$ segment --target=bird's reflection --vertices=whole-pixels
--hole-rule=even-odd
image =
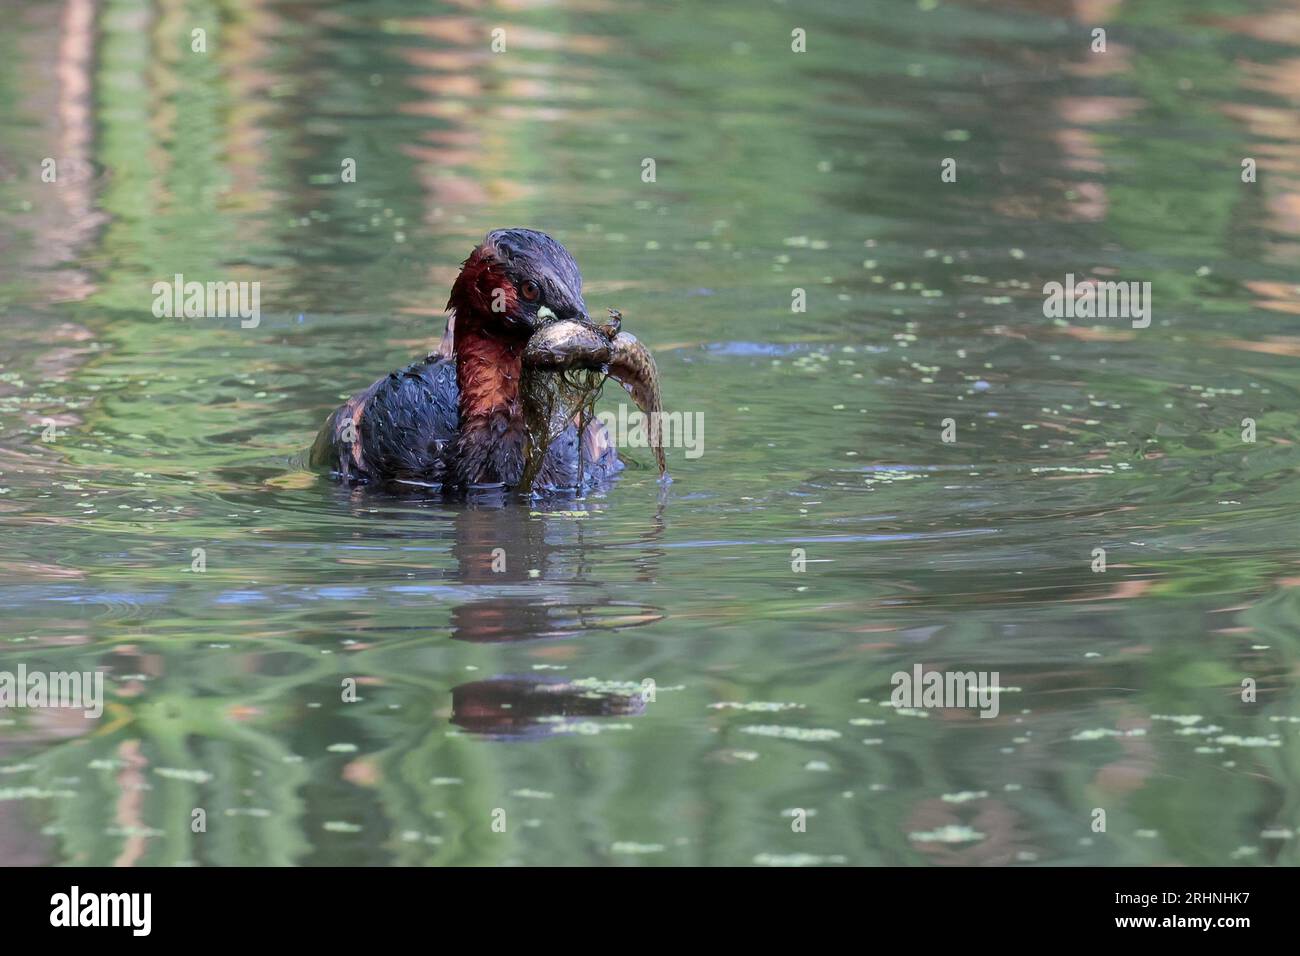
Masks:
[[[458,685],[452,692],[452,722],[470,733],[509,737],[544,736],[569,729],[572,721],[599,718],[636,716],[644,712],[644,697],[635,689],[600,689],[587,682],[550,681],[505,676]]]
[[[523,595],[492,592],[460,604],[452,611],[453,639],[474,642],[512,642],[571,636],[601,628],[635,626],[663,619],[662,609],[644,605],[609,602],[593,575],[583,519],[574,520],[573,513],[591,513],[585,501],[571,500],[534,504],[529,508],[473,505],[457,516],[453,550],[462,583],[496,585],[535,581],[538,586]],[[639,693],[532,678],[500,677],[463,684],[453,689],[452,722],[471,733],[514,737],[545,736],[564,728],[568,720],[632,716],[642,713],[645,706]],[[662,508],[657,512],[649,537],[656,540],[662,531]],[[653,568],[638,568],[639,579],[653,575]],[[566,596],[576,590],[587,592],[575,600]],[[546,515],[564,511],[553,520]]]
[[[590,517],[598,516],[604,500],[566,496],[527,501],[504,491],[478,491],[462,501],[433,503],[441,516],[450,516],[452,566],[444,572],[447,580],[462,586],[471,595],[451,608],[451,639],[480,644],[538,641],[620,630],[663,620],[663,608],[644,602],[612,599],[608,588],[594,576],[598,551],[632,556],[632,580],[648,584],[654,582],[662,550],[655,546],[663,536],[666,494],[661,491],[657,507],[645,530],[636,535],[635,549],[626,549],[603,524],[599,544],[591,543]],[[569,718],[582,720],[639,715],[645,708],[638,688],[587,681],[576,683],[512,676],[502,676],[458,685],[452,691],[452,722],[470,733],[515,737],[545,736],[565,728]],[[353,490],[347,493],[357,516],[375,517],[375,497]]]
[[[452,609],[453,639],[472,642],[512,642],[571,636],[594,628],[634,626],[662,618],[661,609],[639,603],[611,601],[598,580],[593,579],[591,558],[597,547],[589,544],[584,520],[575,516],[593,513],[592,507],[582,500],[565,499],[555,502],[517,506],[484,507],[477,502],[456,515],[452,554],[455,560],[455,579],[463,584],[482,587],[482,593]],[[653,581],[654,570],[644,557],[636,572],[637,580]],[[662,533],[662,514],[657,512],[653,526],[642,542],[656,540]],[[652,565],[658,554],[652,554],[647,560]]]

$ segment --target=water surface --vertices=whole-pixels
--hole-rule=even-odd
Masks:
[[[104,670],[109,702],[99,722],[65,710],[0,712],[0,862],[11,864],[1295,864],[1300,808],[1300,565],[1298,559],[1300,136],[1300,14],[1284,2],[954,2],[466,3],[71,0],[23,5],[0,35],[0,670]],[[615,306],[658,357],[668,408],[703,416],[703,456],[670,449],[667,490],[643,467],[587,500],[451,502],[348,492],[295,465],[336,402],[434,345],[457,264],[491,227],[544,228],[580,261],[592,310]],[[892,674],[915,667],[999,672],[1000,716],[889,707]],[[1042,286],[1070,275],[1152,282],[1153,323],[1044,317]],[[154,318],[151,284],[174,276],[261,283],[262,320]],[[59,181],[41,181],[42,158],[58,158]],[[206,54],[190,51],[194,26],[208,29]],[[957,182],[940,182],[943,159],[957,159]],[[356,160],[356,183],[339,183],[342,160]],[[807,31],[807,53],[790,51],[792,29]]]

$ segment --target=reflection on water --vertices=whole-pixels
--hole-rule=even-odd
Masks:
[[[571,731],[587,726],[572,722],[584,718],[636,715],[643,712],[643,698],[632,689],[600,690],[598,682],[540,682],[536,680],[503,677],[463,684],[453,689],[453,723],[473,733],[510,736]]]
[[[0,711],[0,859],[7,863],[180,864],[692,863],[697,864],[1295,864],[1299,780],[1297,504],[1300,191],[1300,15],[1283,2],[1004,2],[649,5],[523,3],[481,11],[461,3],[232,1],[210,16],[207,53],[191,52],[192,10],[174,2],[63,0],[25,8],[0,35],[0,570],[0,670],[104,670],[109,699],[98,723],[56,708]],[[676,482],[662,491],[646,466],[590,499],[448,501],[380,496],[331,486],[295,463],[337,401],[436,343],[457,263],[490,227],[543,227],[576,254],[592,308],[619,307],[657,356],[669,409],[704,416],[704,456],[669,461]],[[890,707],[891,674],[915,667],[1000,673],[1000,716]],[[1068,275],[1153,283],[1153,323],[1043,317],[1041,288]],[[261,283],[262,321],[154,319],[151,283],[173,277]],[[788,52],[792,27],[807,29],[808,53]],[[792,832],[790,808],[809,810],[807,833]],[[944,158],[957,159],[957,182],[938,180]],[[507,53],[490,51],[493,28],[506,28]]]

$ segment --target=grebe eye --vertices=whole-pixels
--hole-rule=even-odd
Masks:
[[[520,291],[522,295],[527,301],[534,302],[539,298],[540,290],[538,286],[530,280],[525,280],[520,287]]]

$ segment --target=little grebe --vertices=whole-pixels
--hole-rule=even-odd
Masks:
[[[471,252],[451,290],[447,307],[452,313],[441,348],[429,356],[383,378],[351,398],[329,416],[311,449],[310,465],[329,470],[345,483],[466,489],[479,486],[517,487],[524,475],[529,444],[526,398],[520,391],[525,349],[531,336],[549,322],[572,320],[589,324],[578,265],[563,246],[545,234],[526,228],[494,230]],[[623,466],[600,421],[592,419],[583,430],[580,460],[578,428],[571,422],[546,449],[540,468],[530,484],[534,488],[575,488],[581,483],[601,483],[619,472]]]

